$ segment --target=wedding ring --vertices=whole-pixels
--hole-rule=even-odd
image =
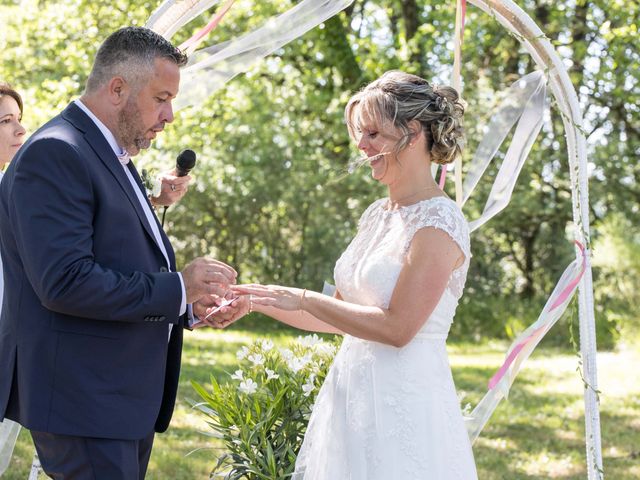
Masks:
[[[170,184],[170,187],[171,191],[176,191],[176,186],[174,184]]]

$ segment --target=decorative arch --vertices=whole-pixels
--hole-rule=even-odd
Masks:
[[[585,246],[584,255],[576,246],[576,260],[585,262],[585,269],[578,287],[579,318],[580,328],[580,347],[584,371],[585,434],[588,480],[603,479],[603,467],[601,449],[600,420],[597,392],[596,339],[591,261],[588,182],[587,169],[586,138],[584,134],[582,114],[577,95],[566,68],[547,37],[531,18],[520,7],[510,0],[467,0],[472,4],[492,16],[520,41],[539,67],[548,73],[551,91],[557,103],[564,124],[571,181],[574,230],[574,239]]]

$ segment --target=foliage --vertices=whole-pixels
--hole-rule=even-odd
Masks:
[[[637,343],[640,339],[640,321],[635,313],[640,302],[640,291],[638,287],[638,280],[640,276],[640,234],[630,219],[618,214],[612,214],[604,220],[599,236],[594,243],[594,267],[597,279],[596,298],[596,308],[608,321],[601,326],[611,330],[616,340],[620,338],[624,343],[629,344]]]
[[[281,49],[247,73],[232,80],[201,105],[182,111],[149,151],[135,160],[138,167],[168,170],[179,150],[188,146],[199,153],[195,185],[181,203],[168,211],[166,224],[181,265],[196,255],[212,255],[235,266],[242,280],[293,284],[319,289],[325,279],[331,281],[333,265],[355,232],[358,218],[371,201],[385,194],[364,169],[345,176],[347,163],[357,155],[344,126],[342,111],[350,94],[385,71],[396,67],[444,83],[449,82],[455,3],[426,0],[356,0],[344,12]],[[584,114],[588,145],[593,238],[609,235],[604,219],[614,212],[629,218],[632,226],[640,222],[640,188],[638,183],[640,143],[638,124],[640,65],[638,19],[640,2],[591,0],[560,2],[526,0],[518,4],[539,24],[569,68]],[[514,324],[526,322],[545,301],[560,273],[573,258],[570,184],[562,119],[554,104],[522,172],[509,207],[472,236],[473,257],[465,299],[455,321],[461,335],[509,336]],[[142,25],[157,3],[120,0],[114,2],[17,0],[0,5],[0,43],[3,53],[0,77],[13,83],[25,96],[25,121],[31,132],[81,93],[92,58],[102,38],[121,25]],[[468,144],[464,159],[467,166],[492,111],[506,86],[537,67],[516,40],[493,17],[470,5],[467,12],[462,65]],[[266,2],[238,0],[209,42],[230,40],[299,2],[272,0]],[[602,281],[610,301],[597,311],[597,323],[611,326],[603,330],[610,340],[633,318],[638,318],[638,303],[624,301]],[[481,212],[496,170],[492,165],[463,211],[471,219]],[[179,44],[207,20],[201,15],[172,39]]]
[[[336,345],[324,341],[315,335],[301,338],[290,349],[276,348],[271,340],[259,339],[249,346],[244,346],[236,353],[241,366],[231,376],[232,380],[221,383],[212,375],[210,391],[195,381],[192,386],[205,401],[195,407],[209,418],[208,423],[215,436],[222,439],[226,452],[220,456],[210,476],[230,479],[279,479],[288,478],[294,470],[296,456],[300,448],[317,390],[323,381],[336,350]]]

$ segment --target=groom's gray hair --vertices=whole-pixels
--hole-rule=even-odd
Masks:
[[[187,62],[187,56],[175,46],[161,36],[149,29],[141,27],[125,27],[111,34],[103,43],[98,50],[91,73],[88,78],[85,93],[94,92],[115,76],[120,76],[135,89],[141,87],[148,79],[154,68],[154,63],[157,58],[166,59],[172,61],[182,68]]]

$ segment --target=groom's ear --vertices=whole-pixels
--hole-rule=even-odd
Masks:
[[[107,97],[110,104],[117,107],[121,107],[125,105],[131,92],[131,87],[122,76],[116,76],[111,78],[107,86]]]

